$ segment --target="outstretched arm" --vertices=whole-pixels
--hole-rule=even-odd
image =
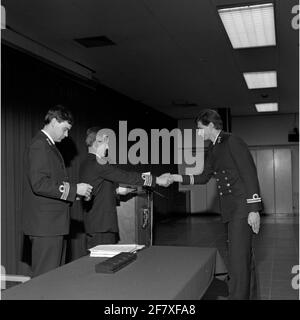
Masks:
[[[172,182],[176,182],[181,183],[184,185],[202,184],[206,184],[212,176],[213,174],[212,162],[211,157],[211,149],[209,149],[207,155],[205,159],[203,172],[201,174],[197,175],[186,175],[172,174],[170,178],[171,183]]]

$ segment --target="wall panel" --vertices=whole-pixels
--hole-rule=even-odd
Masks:
[[[264,208],[263,212],[267,214],[275,214],[275,191],[274,168],[273,149],[268,149],[264,150],[255,150],[257,162],[257,170],[260,187],[260,193],[263,200],[263,204]]]
[[[291,150],[289,149],[274,149],[274,162],[275,184],[275,200],[276,214],[289,214],[293,213],[293,209],[292,202],[293,204],[292,195],[292,185]]]

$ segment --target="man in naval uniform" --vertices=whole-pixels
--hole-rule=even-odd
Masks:
[[[202,111],[196,120],[199,132],[205,139],[211,141],[204,163],[204,169],[202,173],[198,175],[172,175],[170,180],[180,182],[185,185],[202,184],[206,184],[212,177],[216,179],[220,202],[223,223],[226,223],[228,234],[229,272],[229,299],[239,300],[256,299],[256,282],[252,246],[252,241],[253,233],[258,234],[260,225],[260,217],[259,212],[262,208],[262,201],[260,196],[259,185],[255,164],[246,144],[238,137],[232,134],[222,131],[222,122],[221,118],[217,112],[213,110],[208,109]]]
[[[87,249],[100,244],[114,244],[118,242],[119,238],[119,232],[117,216],[117,194],[127,194],[131,189],[122,191],[118,187],[119,183],[137,186],[155,187],[156,184],[167,187],[169,183],[167,176],[157,177],[149,173],[142,173],[123,170],[108,162],[106,157],[109,146],[109,137],[98,127],[94,127],[87,130],[86,143],[88,150],[87,156],[80,166],[80,179],[87,182],[93,186],[93,190],[90,201],[87,202],[83,201],[84,215],[84,221],[87,244]]]
[[[25,153],[23,194],[22,215],[22,227],[24,234],[29,236],[31,243],[32,276],[34,277],[58,267],[65,263],[65,237],[69,232],[70,217],[69,214],[69,205],[76,199],[76,195],[88,197],[92,190],[92,186],[85,183],[74,184],[69,182],[69,180],[62,155],[56,147],[54,143],[59,142],[67,136],[73,122],[71,113],[62,106],[58,105],[49,110],[45,117],[45,123],[44,127],[32,140]]]

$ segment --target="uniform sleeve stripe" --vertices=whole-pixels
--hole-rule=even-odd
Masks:
[[[61,186],[60,184],[59,190],[62,194],[60,198],[60,199],[65,200],[63,199],[65,190],[64,184],[63,183]]]
[[[70,188],[70,184],[67,182],[63,182],[63,188],[64,186],[63,190],[64,189],[60,199],[65,200],[66,200],[69,194]]]
[[[256,203],[261,202],[261,199],[257,193],[253,194],[252,198],[246,200],[248,204],[252,203]]]
[[[261,198],[259,198],[254,200],[252,199],[247,199],[247,203],[254,203],[261,202]]]
[[[246,200],[249,201],[247,200],[251,201],[254,200],[252,201],[256,200],[260,200],[262,198],[259,197],[255,197],[257,198],[250,198]]]
[[[147,186],[151,186],[152,184],[152,175],[150,175],[148,181],[149,185]]]
[[[152,181],[153,179],[151,174],[142,174],[142,178],[144,181],[144,186],[152,186]]]
[[[194,185],[194,176],[193,175],[189,175],[190,179],[190,185]]]
[[[66,184],[66,198],[67,200],[69,193],[70,189],[70,185],[67,181]]]

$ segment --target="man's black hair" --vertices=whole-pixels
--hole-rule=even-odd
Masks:
[[[212,109],[204,109],[204,111],[203,109],[195,120],[196,124],[198,124],[199,120],[203,125],[207,126],[209,123],[213,123],[215,128],[219,130],[221,130],[223,127],[223,122],[218,112]]]
[[[57,106],[56,104],[53,108],[49,109],[45,117],[44,122],[45,124],[49,124],[53,118],[57,118],[55,119],[59,122],[67,121],[70,125],[73,125],[73,121],[74,122],[72,113],[64,106],[59,104]]]

